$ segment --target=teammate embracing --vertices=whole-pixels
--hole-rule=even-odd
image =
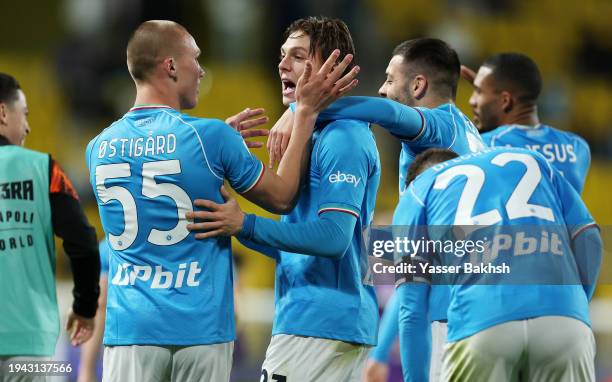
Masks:
[[[234,199],[222,205],[205,201],[196,201],[196,205],[206,206],[211,212],[194,212],[195,217],[209,222],[192,224],[192,230],[212,230],[195,236],[203,238],[216,235],[235,235],[258,244],[280,249],[276,254],[275,302],[276,306],[272,337],[262,368],[262,381],[359,381],[369,346],[376,344],[378,309],[374,289],[364,281],[367,270],[367,259],[361,255],[362,231],[372,220],[380,173],[380,162],[373,135],[367,123],[349,119],[317,122],[314,133],[309,167],[295,208],[279,222],[252,215],[243,215]],[[295,80],[305,71],[307,61],[312,61],[314,71],[322,65],[321,59],[337,48],[344,54],[354,54],[353,42],[347,26],[340,20],[321,17],[309,17],[294,22],[286,30],[279,68],[283,89],[283,102],[287,106],[296,100]],[[295,112],[300,110],[299,97]]]
[[[180,25],[170,21],[147,21],[139,26],[130,39],[127,48],[127,65],[136,86],[136,106],[91,141],[86,152],[91,181],[109,246],[109,284],[104,341],[105,347],[103,380],[108,381],[157,381],[168,380],[203,381],[229,381],[235,332],[230,239],[222,238],[199,241],[189,234],[185,213],[193,209],[192,199],[203,198],[221,201],[224,180],[247,198],[272,211],[283,211],[292,205],[299,187],[303,158],[318,110],[325,106],[325,101],[342,92],[334,82],[351,84],[353,72],[343,79],[339,79],[350,58],[344,60],[333,70],[336,55],[317,73],[298,81],[301,94],[295,119],[297,135],[291,141],[287,150],[288,158],[281,163],[277,174],[264,170],[264,165],[249,152],[240,134],[222,121],[192,117],[179,111],[193,108],[197,104],[199,83],[204,73],[198,62],[200,51],[193,37]]]
[[[583,188],[590,161],[590,151],[587,143],[574,133],[562,131],[540,123],[537,110],[537,101],[542,85],[541,77],[536,64],[528,57],[519,53],[501,53],[488,58],[482,65],[477,74],[465,66],[461,67],[461,75],[474,86],[474,91],[470,99],[474,114],[474,121],[486,145],[497,146],[524,147],[541,153],[557,169],[562,173],[573,187],[580,193]],[[385,309],[379,333],[379,344],[371,353],[366,380],[372,382],[386,375],[386,361],[392,344],[398,331],[398,321],[391,318],[399,312],[399,302],[394,295]],[[391,75],[388,79],[392,85],[397,79]]]
[[[460,70],[459,59],[456,52],[444,41],[432,38],[420,38],[402,42],[394,50],[386,72],[386,79],[378,93],[385,98],[363,97],[345,97],[338,100],[320,114],[319,120],[347,118],[353,118],[378,124],[400,139],[402,147],[399,160],[399,191],[401,196],[405,191],[407,170],[417,154],[429,148],[446,148],[461,154],[479,151],[484,145],[474,125],[454,104]],[[412,335],[403,336],[400,344],[404,377],[408,381],[438,380],[440,374],[443,348],[446,340],[446,309],[448,305],[448,287],[437,284],[430,290],[403,284],[397,291],[401,294],[407,294],[414,303],[398,309],[388,305],[389,310],[383,317],[379,338],[383,337],[382,343],[388,347],[392,343],[387,337],[394,337],[398,327],[394,316],[400,311],[400,320],[411,324],[402,327]],[[383,362],[374,361],[368,364],[368,374],[374,374],[384,368]],[[424,310],[424,305],[417,302],[430,299],[430,311]],[[274,140],[277,134],[273,129],[270,136]],[[379,354],[389,350],[376,351],[372,354]],[[398,304],[398,299],[392,299],[391,303]]]

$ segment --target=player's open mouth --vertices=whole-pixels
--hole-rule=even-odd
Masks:
[[[289,80],[282,80],[282,93],[285,97],[286,96],[293,94],[295,90],[296,86],[297,85],[293,82]]]

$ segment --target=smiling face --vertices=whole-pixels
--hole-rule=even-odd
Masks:
[[[491,68],[485,66],[481,66],[474,80],[474,89],[469,101],[471,107],[474,115],[473,120],[476,126],[481,133],[492,130],[503,124],[502,121],[504,114],[504,107],[502,93],[498,91],[494,83],[493,72]]]
[[[314,58],[310,54],[310,48],[311,40],[309,36],[302,31],[297,31],[290,34],[285,43],[281,46],[280,53],[280,61],[278,66],[282,89],[282,103],[286,106],[295,101],[295,90],[298,80],[304,71],[307,59],[311,61],[313,66],[313,71],[318,71],[321,66],[321,61],[317,53]]]
[[[409,86],[410,79],[408,78],[407,69],[404,64],[404,58],[400,55],[396,55],[392,57],[386,70],[386,77],[385,81],[379,90],[379,95],[383,97],[388,98],[406,105],[411,106],[415,106],[415,99],[410,95]]]
[[[30,130],[27,118],[28,114],[28,109],[25,96],[22,90],[18,89],[17,92],[17,97],[14,101],[5,103],[0,103],[0,134],[7,138],[11,144],[23,146],[25,142],[25,139]]]

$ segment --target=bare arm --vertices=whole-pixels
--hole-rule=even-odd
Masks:
[[[352,59],[352,55],[347,55],[340,64],[335,65],[339,53],[336,49],[317,73],[312,73],[312,65],[308,63],[303,75],[298,82],[296,90],[296,110],[293,119],[293,132],[285,153],[276,174],[272,171],[265,171],[259,182],[250,190],[243,195],[248,199],[274,213],[287,213],[292,209],[297,199],[301,177],[308,163],[310,139],[319,112],[336,99],[353,89],[357,83],[356,76],[359,71],[358,65],[342,78],[342,74]],[[290,109],[281,117],[282,123],[291,123]]]
[[[464,65],[461,65],[460,72],[461,77],[467,81],[468,82],[473,86],[476,75],[476,72],[470,68]]]
[[[316,120],[316,115],[312,113],[306,112],[299,114],[297,112],[294,119],[289,109],[289,118],[282,117],[283,123],[299,125],[291,139],[286,151],[286,154],[281,161],[276,174],[271,170],[266,171],[258,185],[248,192],[243,195],[248,199],[259,204],[266,209],[274,213],[288,213],[293,207],[297,199],[300,180],[307,166],[310,149],[310,139],[313,127]]]
[[[93,382],[97,381],[96,370],[96,363],[104,334],[106,306],[108,280],[107,276],[100,276],[100,294],[98,302],[98,309],[94,320],[95,324],[92,336],[89,340],[82,345],[79,370],[78,375],[77,382]]]

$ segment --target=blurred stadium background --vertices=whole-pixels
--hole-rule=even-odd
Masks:
[[[201,62],[207,73],[202,83],[200,104],[191,114],[223,119],[247,107],[264,107],[273,121],[282,113],[277,65],[282,33],[292,20],[308,15],[340,16],[350,26],[357,48],[357,62],[361,65],[360,84],[353,94],[375,95],[384,78],[384,71],[394,46],[404,40],[421,36],[439,37],[451,43],[457,50],[463,63],[475,68],[489,55],[503,51],[522,51],[536,60],[543,74],[545,88],[539,105],[542,122],[581,134],[590,143],[593,159],[583,196],[594,216],[603,227],[612,223],[612,44],[612,2],[608,0],[369,0],[56,0],[0,1],[0,71],[12,74],[20,81],[28,100],[32,132],[26,142],[26,147],[51,153],[58,160],[75,184],[92,223],[96,226],[99,237],[103,235],[89,184],[84,155],[86,143],[132,105],[134,89],[125,65],[125,47],[130,33],[141,22],[148,19],[171,19],[183,24],[192,33],[202,50]],[[234,358],[233,381],[258,380],[259,368],[269,340],[273,306],[273,261],[237,246],[236,255],[239,266],[239,337]],[[592,309],[598,347],[597,366],[598,380],[612,381],[612,289],[600,284]],[[400,147],[387,133],[375,127],[383,168],[383,177],[377,203],[377,223],[388,223],[397,199],[397,155]],[[70,281],[65,256],[58,254],[59,296],[65,313],[70,302]],[[472,115],[468,103],[472,88],[462,80],[456,101],[466,114]],[[61,340],[56,359],[74,359],[73,351]],[[266,151],[255,150],[262,160],[267,161]],[[389,290],[380,290],[383,302]],[[609,275],[612,270],[607,267],[602,271]],[[250,205],[249,209],[264,214]]]

